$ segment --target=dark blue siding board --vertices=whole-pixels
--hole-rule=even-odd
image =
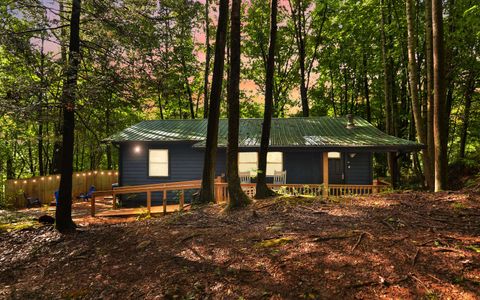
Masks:
[[[192,143],[172,143],[168,144],[162,143],[125,143],[120,146],[120,160],[122,161],[120,170],[121,174],[121,186],[126,186],[169,182],[173,182],[193,180],[200,180],[202,176],[204,155],[204,150],[192,148]],[[169,177],[149,177],[148,172],[148,149],[169,149]],[[216,176],[219,176],[226,173],[226,154],[224,149],[218,149],[217,154]],[[133,202],[137,205],[146,205],[146,196],[144,193],[135,195],[122,196],[122,199],[130,199],[124,202],[124,206],[129,205]],[[152,193],[152,205],[160,205],[162,202],[162,193]],[[168,194],[168,199],[169,203],[173,203],[174,199],[178,199],[173,192]],[[186,202],[190,201],[192,192],[186,192],[185,197]],[[139,144],[141,148],[141,153],[135,153],[134,149]]]
[[[345,170],[345,184],[372,184],[372,157],[371,153],[356,153],[355,157],[351,158],[348,152],[345,155],[345,161],[346,165]]]
[[[292,183],[319,184],[323,182],[323,175],[322,152],[295,151],[291,151],[285,150],[283,155],[284,159],[284,168],[287,172],[287,183]]]
[[[119,158],[120,186],[126,186],[192,180],[198,180],[202,177],[204,154],[204,149],[192,148],[192,143],[124,143],[120,145]],[[273,150],[283,152],[284,168],[287,172],[287,183],[319,184],[323,182],[323,171],[322,152],[313,150],[281,149]],[[348,153],[342,153],[341,164],[345,171],[345,184],[372,184],[372,153],[359,152],[352,159]],[[169,177],[148,177],[148,149],[169,149]],[[123,206],[146,206],[146,195],[141,193],[136,195],[125,195],[121,197]],[[225,148],[220,148],[217,153],[216,176],[226,174],[226,152]],[[152,205],[162,205],[162,192],[152,193]],[[168,192],[168,203],[178,203],[178,192]],[[198,190],[192,190],[185,193],[185,201],[189,202],[193,193]],[[135,153],[134,149],[136,145],[141,145],[141,153]]]

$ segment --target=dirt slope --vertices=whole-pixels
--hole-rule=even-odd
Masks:
[[[339,202],[324,202],[318,199],[298,198],[279,198],[257,202],[246,210],[225,214],[220,206],[211,206],[184,213],[142,221],[116,224],[96,224],[83,227],[75,235],[61,236],[49,227],[0,233],[0,298],[13,299],[41,299],[64,298],[95,299],[206,299],[282,299],[371,298],[480,299],[480,195],[474,191],[433,194],[409,192],[343,200]]]

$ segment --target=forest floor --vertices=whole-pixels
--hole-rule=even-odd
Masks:
[[[88,218],[76,220],[81,225],[76,234],[60,235],[50,226],[4,226],[0,236],[0,299],[53,299],[57,298],[82,299],[221,299],[370,299],[375,298],[398,299],[480,299],[480,187],[455,192],[429,193],[408,191],[326,202],[316,198],[280,197],[256,202],[246,209],[226,214],[218,204],[166,216],[141,220],[123,219],[93,220]],[[7,212],[2,212],[4,221],[21,220],[22,216],[17,215],[6,217]]]

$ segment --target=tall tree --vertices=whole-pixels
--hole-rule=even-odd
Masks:
[[[425,79],[426,83],[426,100],[427,104],[426,115],[426,136],[427,140],[426,144],[428,153],[430,159],[429,163],[430,175],[427,179],[429,182],[429,189],[433,190],[435,185],[434,180],[435,174],[434,157],[435,153],[434,148],[433,121],[434,106],[433,93],[433,50],[432,27],[432,0],[425,0],[425,59],[426,75]]]
[[[265,81],[265,93],[264,114],[264,118],[262,126],[262,133],[259,157],[259,171],[257,176],[256,193],[255,198],[260,199],[265,198],[275,193],[267,187],[266,180],[267,158],[270,136],[271,123],[273,108],[273,94],[274,82],[275,60],[276,39],[277,33],[277,17],[278,5],[277,0],[271,0],[270,25],[270,34]]]
[[[445,66],[444,43],[442,0],[432,0],[432,26],[433,48],[433,65],[434,95],[434,141],[435,153],[434,157],[435,161],[435,191],[443,191],[446,187],[447,165],[447,147],[445,131],[447,130],[448,122],[445,118],[446,103],[445,82]]]
[[[209,108],[208,103],[208,90],[210,70],[210,58],[211,54],[210,37],[210,29],[209,4],[210,0],[205,0],[205,39],[206,56],[205,60],[204,83],[204,90],[203,94],[204,104],[204,113],[203,117],[206,118],[208,117],[208,112]]]
[[[197,200],[198,203],[207,203],[213,201],[215,196],[214,191],[215,167],[217,149],[220,106],[223,80],[225,49],[227,29],[228,19],[228,12],[229,0],[220,0],[219,7],[219,13],[217,30],[216,35],[214,64],[211,91],[210,93],[208,123],[207,133],[202,181],[202,186],[199,197]]]
[[[240,82],[241,38],[241,23],[240,18],[241,4],[241,0],[232,0],[231,11],[230,42],[230,70],[227,101],[228,103],[228,135],[227,158],[227,176],[229,196],[228,208],[233,209],[243,207],[249,204],[250,200],[241,187],[238,171],[238,153],[239,131],[239,98],[240,94],[239,86]]]
[[[427,145],[427,141],[426,130],[423,117],[422,118],[421,105],[419,100],[418,87],[418,74],[416,54],[416,42],[417,36],[415,32],[415,21],[416,17],[413,0],[406,0],[406,6],[407,28],[408,37],[407,41],[408,47],[408,73],[410,84],[410,94],[412,103],[412,107],[416,133],[419,141],[425,145]],[[433,187],[434,184],[431,180],[430,158],[428,150],[426,148],[422,150],[423,158],[423,164],[425,177],[428,187]]]
[[[386,27],[385,4],[384,0],[380,0],[381,20],[381,27],[380,25],[382,55],[384,84],[385,118],[386,130],[388,134],[395,135],[393,111],[393,63],[391,55],[390,42],[389,38],[387,42]],[[389,152],[387,155],[388,164],[392,187],[396,188],[398,181],[398,161],[395,152]]]
[[[56,228],[61,232],[65,232],[74,231],[76,227],[72,219],[71,213],[72,203],[72,185],[73,163],[75,102],[76,98],[77,86],[78,70],[80,63],[80,24],[81,0],[72,0],[72,9],[70,23],[70,37],[69,48],[68,65],[65,77],[65,81],[62,98],[63,112],[63,133],[61,169],[61,177],[59,189],[59,198],[56,211]]]

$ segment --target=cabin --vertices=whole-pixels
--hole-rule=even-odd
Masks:
[[[424,146],[415,142],[388,135],[384,133],[362,118],[349,115],[345,117],[272,118],[270,143],[267,158],[267,180],[273,181],[275,175],[283,174],[283,184],[318,184],[325,183],[324,177],[328,177],[328,184],[371,185],[373,181],[373,167],[372,154],[376,152],[400,152],[417,151]],[[202,174],[207,128],[207,119],[184,120],[147,120],[132,126],[106,139],[119,148],[119,186],[133,186],[160,183],[176,182],[202,179]],[[239,146],[239,173],[254,183],[257,169],[263,119],[240,119]],[[226,175],[226,154],[228,123],[226,119],[220,119],[219,126],[218,148],[216,163],[216,176]]]

